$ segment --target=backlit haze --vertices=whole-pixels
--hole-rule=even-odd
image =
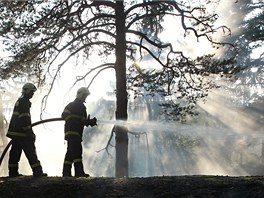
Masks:
[[[130,132],[142,134],[138,137],[129,132],[129,177],[141,177],[171,175],[253,175],[264,174],[264,148],[264,104],[263,99],[253,103],[244,103],[243,99],[255,94],[264,96],[264,92],[261,86],[242,86],[237,82],[224,79],[218,81],[222,88],[212,90],[206,102],[200,100],[199,107],[201,115],[184,124],[172,122],[153,122],[148,120],[150,111],[158,111],[159,105],[152,105],[152,109],[147,108],[147,98],[138,98],[129,102],[128,113],[129,117],[127,122],[114,121],[115,106],[114,83],[115,77],[114,71],[103,71],[89,88],[91,93],[88,97],[85,104],[88,113],[98,118],[98,126],[85,129],[83,140],[83,159],[86,172],[93,176],[115,177],[115,147],[108,146],[110,155],[104,150],[110,137],[112,128],[116,124],[126,125]],[[36,126],[34,130],[37,137],[36,142],[37,152],[44,171],[50,176],[61,176],[64,157],[66,150],[63,127],[64,122],[60,121]],[[77,88],[89,85],[89,78],[80,82],[70,89],[75,81],[75,76],[84,75],[83,68],[91,68],[100,64],[96,58],[87,65],[79,65],[74,62],[70,63],[61,71],[59,79],[54,83],[54,87],[47,101],[47,105],[42,114],[42,119],[60,117],[64,107],[71,101],[75,99]],[[197,43],[195,38],[190,38],[185,47],[190,55],[200,55],[211,52],[210,45],[202,40]],[[42,99],[47,92],[45,88],[37,91],[33,99],[31,111],[33,123],[40,120]],[[223,16],[222,10],[228,10],[229,0],[223,0],[218,8],[221,20],[232,21],[231,28],[237,27],[234,21]],[[32,174],[28,162],[23,154],[19,171],[23,174]],[[165,38],[174,38],[169,22],[165,28],[168,32],[161,35]],[[7,175],[7,155],[4,162],[0,168],[0,176]],[[5,118],[10,119],[11,113],[6,111]],[[115,146],[115,138],[112,138],[111,144]],[[241,98],[237,97],[238,92],[241,92]],[[259,51],[251,56],[258,56]],[[17,98],[11,98],[14,102]],[[175,43],[180,41],[176,39]]]

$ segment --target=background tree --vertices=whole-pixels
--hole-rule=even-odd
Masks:
[[[234,43],[236,47],[234,48],[237,58],[237,63],[242,69],[233,79],[236,83],[232,86],[229,87],[230,91],[235,90],[235,95],[237,96],[240,105],[247,105],[258,100],[260,101],[263,96],[263,85],[264,75],[263,77],[264,69],[264,54],[262,49],[264,45],[264,20],[263,22],[264,12],[263,10],[264,4],[262,1],[255,1],[248,0],[244,1],[238,1],[231,7],[232,11],[232,18],[238,18],[243,20],[234,20],[232,26],[236,27],[236,29],[233,29],[233,35],[226,39],[226,42]]]
[[[0,34],[3,38],[6,50],[10,53],[9,57],[1,60],[1,66],[0,75],[2,79],[23,75],[36,76],[40,85],[47,81],[49,74],[52,78],[51,89],[64,65],[74,57],[82,57],[86,60],[95,56],[101,57],[102,64],[90,68],[82,67],[87,73],[76,80],[83,80],[95,70],[98,74],[107,69],[114,69],[116,76],[116,119],[127,119],[128,88],[137,87],[143,87],[149,96],[157,93],[165,99],[164,107],[173,109],[166,115],[182,115],[191,114],[198,99],[206,96],[209,89],[215,86],[208,76],[212,74],[220,74],[235,73],[232,59],[220,61],[213,60],[213,55],[207,55],[193,59],[187,56],[179,47],[169,42],[162,42],[158,36],[162,31],[162,23],[165,16],[171,16],[179,21],[175,26],[176,32],[181,30],[185,39],[195,35],[197,40],[204,38],[216,48],[225,44],[214,39],[213,35],[220,31],[230,35],[230,30],[225,26],[215,26],[218,16],[217,14],[208,12],[205,5],[213,3],[206,0],[204,4],[199,4],[195,1],[148,1],[107,1],[69,0],[63,1],[55,0],[51,1],[31,0],[25,1],[13,0],[13,1],[0,1]],[[142,68],[136,61],[141,63],[149,59],[155,61],[150,64],[159,66],[151,70]],[[134,89],[136,98],[141,93],[140,89]],[[114,56],[115,60],[109,62]]]

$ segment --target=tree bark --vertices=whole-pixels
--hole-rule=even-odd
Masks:
[[[128,100],[127,96],[126,61],[126,40],[125,21],[125,17],[123,1],[116,1],[116,11],[115,9],[116,15],[116,60],[115,64],[116,80],[116,110],[115,114],[116,116],[116,120],[127,120],[128,115],[127,114],[127,100]],[[128,177],[128,129],[123,126],[114,126],[114,130],[116,135],[116,159],[115,174],[117,178],[124,177]]]
[[[119,178],[123,177],[127,177],[129,176],[128,173],[128,128],[124,126],[116,125],[115,124],[114,129],[116,136],[116,156],[115,177]]]
[[[126,78],[126,44],[125,23],[125,18],[123,1],[116,1],[116,11],[115,9],[116,15],[116,60],[115,64],[116,80],[116,119],[119,120],[127,120],[128,115],[127,114],[127,90],[126,83],[127,85]]]

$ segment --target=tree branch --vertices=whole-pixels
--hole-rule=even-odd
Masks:
[[[87,87],[88,88],[89,88],[95,78],[103,71],[107,69],[114,69],[114,65],[116,64],[113,63],[105,63],[107,64],[103,64],[99,66],[93,68],[89,71],[83,76],[77,77],[77,79],[74,83],[72,87],[76,85],[77,83],[78,82],[85,79],[86,77],[94,71],[100,68],[102,68],[96,73],[98,74],[94,75],[89,84]]]

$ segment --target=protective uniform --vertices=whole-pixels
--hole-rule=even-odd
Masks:
[[[75,174],[76,177],[87,177],[90,175],[85,174],[83,166],[82,157],[82,137],[84,126],[92,126],[96,125],[96,118],[90,119],[90,116],[87,116],[86,108],[83,103],[85,102],[86,97],[90,94],[87,88],[80,88],[77,93],[76,99],[68,104],[64,109],[63,114],[62,112],[62,117],[65,121],[64,132],[65,130],[65,140],[67,140],[67,150],[64,161],[63,168],[63,176],[67,177],[71,177],[71,172],[72,164],[74,164]]]
[[[28,100],[33,97],[35,90],[36,92],[36,87],[31,83],[26,83],[22,89],[22,96],[16,101],[7,134],[7,138],[8,137],[12,139],[12,146],[10,151],[8,164],[9,172],[9,177],[14,177],[19,176],[18,169],[19,168],[18,163],[19,163],[22,151],[23,150],[28,160],[33,172],[33,176],[47,176],[47,174],[43,174],[42,167],[36,153],[35,142],[35,135],[32,129],[31,124],[31,117],[30,112],[31,102]]]

